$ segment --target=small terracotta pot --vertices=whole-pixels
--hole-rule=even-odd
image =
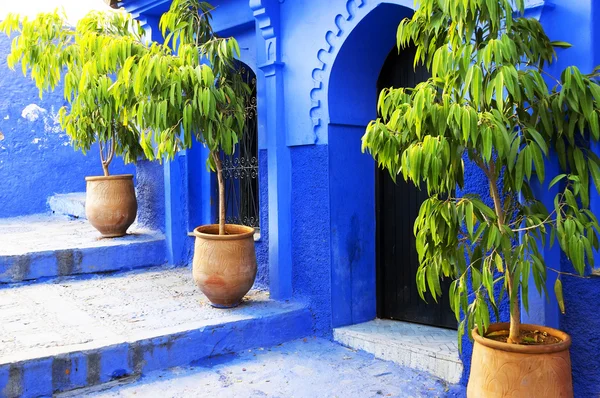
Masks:
[[[86,201],[85,205],[87,220],[105,237],[115,237],[124,236],[127,230],[135,220],[137,212],[137,202],[133,182],[133,175],[129,174],[125,175],[105,176],[98,176],[86,177],[87,186],[86,191]]]
[[[552,398],[557,397],[573,397],[571,366],[569,351],[571,339],[568,334],[552,328],[534,325],[522,324],[521,330],[538,330],[560,338],[562,342],[550,345],[520,345],[504,343],[481,337],[476,327],[472,332],[474,343],[469,381],[467,388],[467,397],[471,398],[530,397]],[[509,323],[499,323],[490,325],[488,333],[509,329]]]
[[[207,297],[213,306],[220,308],[229,308],[237,306],[253,285],[256,275],[257,269],[254,238],[254,229],[246,226],[227,224],[225,235],[218,235],[219,225],[207,225],[196,228],[194,234],[196,238],[193,262],[193,278],[200,289]]]

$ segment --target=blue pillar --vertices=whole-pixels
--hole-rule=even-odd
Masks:
[[[165,232],[167,244],[167,257],[170,264],[181,265],[187,261],[187,249],[189,237],[187,235],[188,230],[187,225],[188,202],[187,187],[187,157],[185,151],[181,151],[172,161],[165,162],[164,167],[165,211]]]
[[[286,138],[284,122],[283,85],[283,65],[281,61],[281,52],[279,44],[279,0],[250,0],[250,6],[253,10],[257,25],[265,41],[264,52],[259,53],[259,59],[263,59],[264,63],[259,67],[264,73],[264,81],[265,93],[258,98],[263,98],[265,103],[259,105],[259,112],[266,112],[266,135],[268,160],[269,224],[269,277],[271,297],[275,299],[286,299],[292,295],[292,254],[291,233],[292,229],[291,208],[291,164],[290,151],[286,144]]]
[[[265,72],[265,84],[267,91],[268,110],[267,117],[268,166],[269,218],[269,269],[270,291],[271,296],[276,299],[284,299],[292,296],[292,258],[291,231],[292,227],[291,216],[291,165],[290,152],[285,141],[285,131],[283,127],[283,85],[281,75],[282,64],[261,65],[261,69]]]

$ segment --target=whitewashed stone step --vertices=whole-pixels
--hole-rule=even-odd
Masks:
[[[3,396],[50,396],[54,393],[95,385],[126,377],[136,376],[152,371],[187,365],[204,358],[259,347],[270,346],[309,335],[312,331],[312,316],[304,304],[270,300],[267,293],[253,290],[239,307],[227,310],[213,308],[195,285],[189,268],[155,269],[68,281],[23,285],[13,288],[0,289],[0,390]]]
[[[75,192],[77,193],[56,194],[48,198],[47,202],[52,212],[58,215],[65,215],[76,218],[86,219],[85,208],[86,192]]]
[[[184,367],[163,371],[151,372],[138,379],[59,394],[54,398],[179,397],[191,398],[224,397],[246,398],[250,397],[339,398],[388,397],[415,398],[450,397],[461,398],[465,396],[465,387],[458,385],[450,385],[429,374],[375,358],[371,354],[343,347],[336,343],[320,338],[306,338],[263,349],[247,350],[236,354],[206,360],[193,367]]]
[[[378,358],[388,360],[415,369],[428,372],[450,383],[459,383],[463,372],[463,365],[459,357],[456,331],[429,326],[390,320],[376,319],[368,322],[334,329],[334,340],[345,346],[366,351]]]
[[[108,239],[101,238],[99,232],[85,220],[53,215],[40,214],[28,216],[0,219],[0,284],[60,276],[106,272],[161,265],[167,263],[165,237],[161,232],[132,226],[125,237]]]

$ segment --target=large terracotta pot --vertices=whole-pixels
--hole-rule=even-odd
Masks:
[[[237,306],[245,295],[251,288],[255,280],[257,268],[254,239],[254,229],[246,226],[227,224],[225,235],[218,235],[219,225],[200,226],[193,231],[196,238],[193,262],[193,276],[197,285],[210,301],[213,306],[220,308],[229,308]]]
[[[471,365],[471,370],[467,390],[468,398],[531,397],[551,398],[558,397],[573,397],[571,366],[569,351],[571,340],[569,335],[556,329],[534,325],[522,324],[521,328],[525,330],[538,330],[560,338],[562,342],[551,345],[518,345],[499,342],[481,337],[476,327],[472,332],[474,343]],[[508,330],[509,323],[499,323],[490,325],[489,332]]]
[[[128,175],[100,176],[86,177],[87,186],[86,191],[86,201],[85,206],[87,220],[105,237],[115,237],[124,236],[127,230],[135,220],[137,212],[137,202],[133,182],[133,175],[129,174]]]

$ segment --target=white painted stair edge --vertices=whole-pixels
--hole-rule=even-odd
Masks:
[[[48,198],[47,202],[52,212],[58,215],[65,215],[76,218],[86,219],[85,208],[85,200],[86,196],[85,192],[74,192],[76,193],[56,194]]]
[[[362,350],[372,354],[377,358],[391,361],[403,366],[427,372],[449,383],[455,384],[460,381],[463,371],[463,365],[458,355],[457,338],[456,331],[429,326],[389,320],[376,319],[372,321],[334,329],[333,334],[334,340],[343,345],[353,349]]]

